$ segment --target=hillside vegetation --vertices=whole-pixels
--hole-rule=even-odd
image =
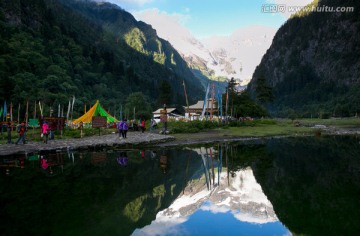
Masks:
[[[347,12],[310,12],[302,11],[294,15],[279,29],[274,38],[271,46],[254,72],[253,78],[248,87],[248,91],[255,97],[259,95],[257,91],[259,78],[264,79],[266,83],[272,90],[273,99],[262,101],[270,110],[273,116],[323,117],[336,116],[353,116],[360,113],[360,39],[360,1],[319,0],[314,2],[311,6],[324,7],[352,7],[353,11]]]
[[[168,42],[157,37],[156,31],[144,23],[136,21],[133,16],[115,5],[107,3],[97,3],[89,1],[61,0],[5,0],[0,2],[0,88],[0,101],[16,104],[24,104],[29,100],[31,112],[35,101],[42,101],[45,105],[45,114],[50,106],[56,108],[58,104],[67,105],[72,96],[76,97],[74,116],[82,113],[85,104],[90,105],[99,99],[106,108],[114,111],[118,109],[130,93],[142,92],[156,108],[159,95],[159,86],[164,80],[171,85],[171,96],[168,103],[184,105],[185,101],[182,83],[183,79],[187,85],[190,100],[194,101],[203,96],[203,88],[187,67],[184,61]]]

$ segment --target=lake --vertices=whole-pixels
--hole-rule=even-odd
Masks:
[[[73,152],[36,153],[23,156],[0,157],[1,164],[0,187],[1,216],[0,229],[3,235],[294,235],[356,235],[360,230],[360,138],[355,136],[328,136],[319,137],[271,139],[170,148],[159,148],[142,150],[134,149],[123,150],[119,149]]]

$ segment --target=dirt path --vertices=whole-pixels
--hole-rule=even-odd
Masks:
[[[119,138],[118,134],[111,134],[107,135],[86,137],[81,139],[51,140],[46,144],[42,142],[29,142],[25,144],[6,144],[0,145],[0,156],[4,156],[16,154],[20,154],[38,152],[62,151],[64,150],[87,149],[91,149],[107,147],[125,147],[130,145],[134,146],[151,145],[155,145],[160,143],[167,142],[171,141],[175,139],[173,136],[156,134],[147,132],[143,133],[139,132],[129,132],[127,139]]]
[[[80,139],[52,140],[45,144],[41,142],[30,142],[26,144],[21,144],[17,145],[13,144],[6,144],[0,145],[0,156],[38,152],[62,151],[67,150],[73,150],[94,149],[110,147],[120,147],[137,146],[135,147],[149,146],[170,147],[172,146],[202,144],[219,142],[242,141],[262,140],[272,138],[284,138],[292,136],[290,135],[264,136],[257,137],[237,136],[230,136],[215,130],[209,130],[209,131],[190,134],[163,135],[146,132],[145,133],[137,132],[130,132],[127,139],[119,138],[118,134],[113,134],[98,136],[93,136]],[[360,128],[342,128],[326,127],[322,129],[322,135],[360,135]]]

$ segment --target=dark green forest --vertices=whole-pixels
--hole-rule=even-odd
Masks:
[[[58,104],[65,107],[71,98],[75,96],[74,116],[82,114],[85,103],[88,107],[98,100],[112,113],[120,109],[120,104],[125,103],[127,96],[132,93],[141,91],[154,108],[162,102],[160,86],[164,81],[171,85],[171,93],[166,102],[175,106],[185,104],[182,82],[186,83],[190,100],[194,101],[203,96],[203,89],[180,56],[171,46],[168,42],[157,37],[156,31],[144,23],[136,21],[134,17],[117,6],[107,3],[99,4],[91,1],[39,0],[5,0],[0,2],[0,101],[13,102],[15,111],[18,103],[24,106],[28,100],[31,112],[36,101],[41,101],[45,106],[45,115],[50,107],[57,108]],[[21,114],[26,112],[22,109]]]
[[[255,177],[267,197],[272,204],[275,212],[280,221],[288,228],[293,235],[355,235],[359,230],[358,220],[360,215],[358,209],[360,203],[358,197],[360,189],[358,169],[359,165],[359,150],[358,146],[359,138],[348,136],[318,137],[279,139],[272,139],[262,142],[234,143],[228,147],[230,155],[229,170],[230,174],[234,176],[238,170],[251,167]]]
[[[293,235],[353,235],[360,231],[358,221],[360,215],[358,209],[360,203],[358,198],[360,189],[358,172],[359,158],[358,138],[347,136],[339,137],[316,138],[314,137],[298,139],[298,138],[278,140],[273,139],[267,143],[263,149],[264,153],[252,163],[254,174],[265,194],[272,203],[277,216],[283,224],[287,226]]]
[[[0,227],[2,235],[130,235],[137,228],[141,228],[151,223],[155,218],[158,212],[169,207],[172,202],[180,195],[192,175],[198,171],[202,164],[201,160],[193,150],[153,150],[158,153],[154,158],[150,158],[150,151],[145,151],[145,158],[141,158],[138,150],[131,151],[115,151],[111,153],[91,151],[93,152],[74,153],[75,164],[70,161],[66,153],[49,154],[45,155],[51,167],[45,170],[40,167],[39,160],[25,161],[25,169],[11,168],[10,176],[0,175],[0,202],[3,207],[0,215],[3,221]],[[117,161],[118,157],[129,157],[128,166],[121,166]],[[166,167],[160,165],[160,155],[168,157]],[[186,169],[189,173],[188,180],[184,174]],[[192,156],[191,165],[186,161]]]
[[[288,117],[291,113],[299,117],[317,117],[324,118],[332,116],[337,117],[355,116],[360,114],[360,35],[360,1],[319,0],[312,3],[313,6],[344,7],[353,7],[353,11],[345,12],[317,12],[301,11],[290,18],[277,32],[270,47],[255,71],[252,80],[248,86],[248,92],[259,101],[263,99],[262,95],[257,89],[263,80],[271,88],[272,98],[265,103],[271,115],[278,117]]]
[[[236,83],[234,79],[235,78],[231,78],[226,89],[228,92],[222,95],[222,100],[223,116],[231,116],[235,118],[246,117],[257,117],[255,118],[263,117],[268,115],[268,113],[264,106],[258,103],[252,99],[247,91],[243,91],[239,93],[236,89]],[[226,115],[226,101],[228,98],[228,109]]]

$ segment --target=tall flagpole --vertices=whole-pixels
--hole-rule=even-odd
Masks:
[[[208,84],[206,91],[205,97],[204,100],[203,108],[202,113],[200,117],[200,119],[201,121],[204,117],[206,110],[207,106],[207,102],[209,90],[210,84]]]
[[[43,117],[43,110],[41,105],[41,101],[39,101],[39,105],[40,115],[41,120]]]
[[[34,103],[34,111],[33,118],[36,119],[36,100]]]
[[[222,101],[224,100],[222,100],[223,98],[221,93],[220,95],[220,109],[221,121],[223,118],[223,105]]]
[[[66,120],[69,120],[69,118],[71,106],[70,100],[69,100],[67,113],[66,118]]]
[[[188,99],[187,95],[186,88],[184,80],[183,81],[184,90],[186,102],[188,113],[189,118],[191,121],[189,106]]]
[[[215,92],[215,86],[213,82],[212,87],[212,96],[211,107],[211,111],[210,120],[214,119],[213,118],[213,110],[214,106]]]
[[[18,124],[20,124],[20,104],[19,102],[18,111]]]
[[[75,100],[75,96],[73,96],[73,99],[71,109],[71,121],[73,118],[73,111]]]
[[[218,121],[220,122],[222,118],[221,105],[222,107],[222,95],[220,94],[220,90],[218,86],[217,96],[218,104]]]
[[[207,97],[206,102],[206,108],[205,112],[206,110],[205,115],[206,121],[207,121],[209,117],[209,113],[208,115],[210,109],[209,98],[210,97]]]
[[[122,110],[122,105],[121,103],[120,110],[120,121],[124,120],[123,119],[123,118],[122,115],[123,117]]]
[[[27,99],[26,108],[25,119],[26,127],[28,124],[28,112],[29,102]]]
[[[226,106],[225,113],[226,119],[227,121],[228,111],[228,107],[229,93],[228,95],[229,92],[227,87],[226,100]]]
[[[6,121],[7,111],[7,105],[5,100],[4,103],[3,116],[3,121]]]

